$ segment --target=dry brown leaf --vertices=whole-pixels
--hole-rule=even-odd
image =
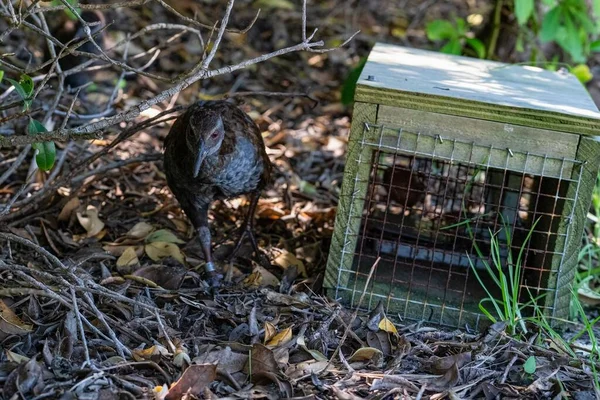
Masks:
[[[137,239],[142,239],[149,235],[154,229],[154,228],[151,224],[144,222],[140,222],[135,225],[127,232],[127,236]]]
[[[139,260],[137,256],[135,247],[131,246],[125,249],[125,250],[118,259],[116,263],[117,268],[121,268],[132,267],[139,264]]]
[[[217,371],[224,372],[226,371],[231,374],[239,372],[243,370],[248,361],[248,352],[246,351],[243,353],[232,351],[232,349],[228,346],[223,349],[208,352],[196,357],[191,361],[195,364],[217,364]]]
[[[332,365],[328,367],[328,361],[318,361],[311,360],[303,362],[290,366],[285,372],[286,376],[291,379],[297,379],[309,375],[313,373],[318,373],[322,371],[327,367],[332,369]]]
[[[264,342],[265,344],[271,340],[276,334],[276,327],[272,324],[269,322],[265,322],[265,335]]]
[[[351,362],[362,361],[369,361],[374,360],[374,362],[378,358],[383,359],[383,353],[379,350],[375,348],[371,347],[365,347],[358,350],[347,360]]]
[[[78,197],[73,197],[64,205],[58,217],[58,221],[68,221],[73,213],[80,205],[80,201]]]
[[[81,226],[85,229],[87,233],[87,237],[93,237],[97,235],[101,232],[105,225],[99,218],[98,211],[95,206],[89,205],[84,212],[77,212],[77,217]]]
[[[158,261],[166,257],[172,257],[178,261],[182,264],[185,264],[184,257],[181,251],[177,245],[173,243],[161,242],[151,242],[153,243],[146,244],[145,247],[146,254],[154,261]]]
[[[279,286],[280,282],[273,274],[261,266],[256,266],[251,274],[244,280],[244,284],[248,287],[255,287],[253,288],[270,286],[277,287]]]
[[[161,356],[166,356],[170,354],[168,350],[164,347],[160,345],[155,345],[145,349],[133,349],[132,354],[133,358],[137,361],[151,360],[154,358]]]
[[[379,329],[389,333],[391,333],[398,336],[398,332],[394,324],[388,319],[384,317],[379,323]]]
[[[267,346],[278,346],[284,344],[288,342],[292,339],[293,336],[291,327],[288,327],[274,336],[272,338],[267,344]]]
[[[295,255],[285,250],[283,250],[281,254],[274,260],[274,264],[278,265],[284,270],[293,265],[297,267],[299,272],[303,277],[307,277],[306,269],[304,264],[301,260],[297,259]]]
[[[23,321],[15,314],[11,308],[7,306],[3,300],[0,300],[0,332],[9,335],[24,335],[32,331],[33,325],[27,324]]]
[[[165,289],[174,290],[178,289],[180,287],[188,272],[187,268],[180,266],[149,265],[136,270],[133,274],[134,276],[148,280]]]
[[[31,359],[30,358],[19,354],[7,349],[5,352],[8,361],[19,363],[27,362]]]
[[[110,243],[103,246],[103,250],[116,257],[120,257],[129,247],[134,247],[138,258],[144,255],[144,246],[142,245],[135,246],[119,244],[114,244]]]
[[[263,373],[272,374],[277,374],[279,371],[279,367],[275,358],[273,351],[259,343],[255,343],[252,348],[251,353],[251,357],[244,369],[244,372],[253,374],[251,376],[253,383],[255,378],[262,377]]]
[[[190,365],[184,372],[180,379],[172,385],[165,397],[165,400],[178,400],[183,398],[186,393],[196,398],[200,398],[205,388],[216,379],[216,365],[204,364],[202,365]]]

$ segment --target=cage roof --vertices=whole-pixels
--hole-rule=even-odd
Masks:
[[[600,135],[600,113],[587,91],[572,74],[565,72],[554,72],[531,66],[514,65],[386,44],[377,43],[372,50],[358,82],[355,97],[356,101],[367,102],[462,116],[568,132],[595,135]]]

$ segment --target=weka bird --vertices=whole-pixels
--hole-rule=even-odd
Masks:
[[[208,220],[208,210],[213,200],[237,197],[244,194],[250,195],[251,200],[249,210],[242,227],[242,232],[231,256],[236,253],[246,235],[250,238],[255,252],[259,253],[253,231],[254,213],[261,191],[269,181],[272,169],[259,128],[250,117],[234,105],[225,101],[201,101],[192,105],[174,123],[165,141],[164,165],[168,185],[197,231],[205,258],[205,270],[214,284],[217,276],[211,250],[211,236]]]

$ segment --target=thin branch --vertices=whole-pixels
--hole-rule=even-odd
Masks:
[[[323,41],[317,42],[301,43],[265,54],[245,61],[233,66],[228,66],[217,69],[204,72],[200,71],[193,75],[181,81],[172,87],[147,100],[143,101],[126,111],[96,122],[69,129],[59,129],[52,131],[38,134],[35,138],[23,135],[0,138],[0,147],[23,145],[29,144],[40,141],[48,141],[53,140],[60,141],[64,141],[72,139],[96,139],[101,137],[105,129],[122,122],[128,122],[138,117],[142,112],[182,91],[197,81],[206,79],[243,69],[255,64],[263,62],[269,59],[293,52],[306,51],[325,45]]]

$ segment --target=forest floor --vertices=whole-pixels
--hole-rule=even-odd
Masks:
[[[208,290],[201,278],[202,255],[195,233],[167,187],[162,166],[162,145],[172,120],[140,131],[114,147],[108,146],[120,132],[114,132],[103,139],[59,144],[60,183],[47,189],[49,175],[38,172],[24,196],[2,222],[0,260],[0,385],[3,399],[79,398],[84,399],[168,398],[204,398],[388,399],[411,398],[595,398],[598,381],[594,364],[585,363],[586,347],[576,352],[549,336],[530,333],[525,341],[514,339],[502,322],[479,334],[466,330],[444,331],[420,323],[404,322],[378,308],[369,313],[348,310],[322,294],[322,284],[343,173],[346,144],[351,121],[351,108],[340,103],[344,80],[376,41],[433,49],[425,37],[424,24],[432,19],[481,14],[486,22],[492,9],[487,1],[323,1],[309,6],[309,25],[321,28],[318,34],[336,44],[360,28],[361,33],[343,49],[324,54],[296,53],[210,80],[198,82],[169,101],[141,114],[139,122],[171,107],[248,91],[300,92],[310,95],[277,97],[257,94],[235,97],[235,101],[252,116],[263,132],[268,152],[276,168],[274,182],[262,196],[257,210],[256,237],[272,262],[272,268],[257,266],[246,247],[232,265],[225,265],[227,284],[216,292]],[[299,40],[299,10],[290,1],[263,1],[267,6],[253,28],[244,35],[228,34],[213,64],[218,68]],[[210,215],[217,257],[228,253],[248,204],[244,198],[215,204]],[[110,41],[152,22],[170,20],[162,8],[150,6],[141,14],[138,8],[108,11]],[[189,68],[198,49],[183,41],[170,47],[154,68],[176,72]],[[132,77],[120,89],[116,101],[123,109],[159,86],[146,77]],[[80,104],[90,112],[110,95],[115,73],[98,72],[95,87]],[[0,195],[6,203],[28,179],[29,156],[0,185]],[[171,2],[180,11],[210,21],[222,11],[216,3],[203,8],[184,1]],[[251,20],[256,8],[249,2],[239,2],[232,22],[241,26]],[[2,150],[1,173],[8,170],[22,150]],[[93,154],[103,154],[79,170],[72,167]],[[281,8],[269,9],[268,4],[279,4]]]

